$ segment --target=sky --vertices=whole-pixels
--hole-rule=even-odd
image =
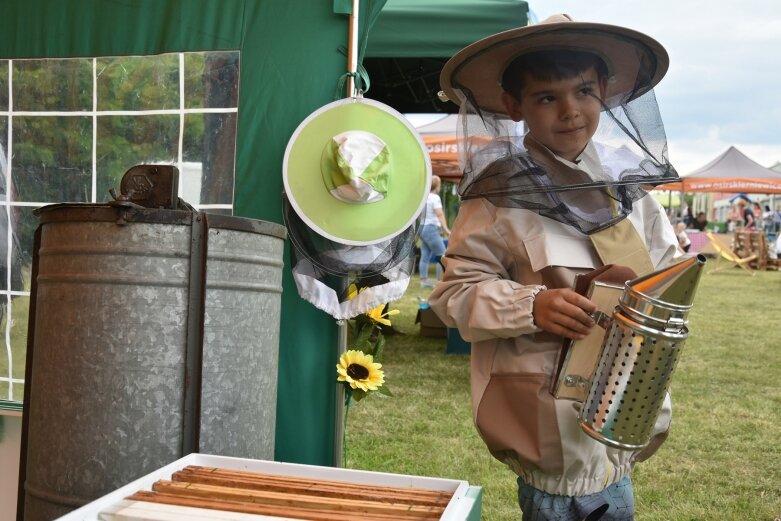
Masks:
[[[668,72],[655,91],[667,135],[669,159],[682,176],[710,162],[730,146],[734,146],[761,165],[768,167],[781,160],[781,3],[777,0],[742,0],[738,2],[689,0],[528,0],[533,15],[540,21],[555,13],[567,13],[577,21],[606,23],[628,27],[652,36],[666,48],[671,60]]]

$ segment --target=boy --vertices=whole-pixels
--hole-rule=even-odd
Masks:
[[[610,448],[588,437],[578,426],[578,402],[555,399],[549,391],[558,352],[564,338],[581,339],[593,326],[594,304],[573,290],[575,276],[608,264],[625,265],[640,276],[666,264],[676,253],[677,239],[660,206],[641,188],[678,178],[665,158],[666,144],[652,89],[667,69],[667,54],[653,39],[628,29],[598,24],[577,23],[561,14],[538,24],[487,37],[456,54],[443,69],[441,82],[446,95],[461,104],[461,127],[463,134],[464,177],[459,189],[463,200],[443,262],[447,270],[429,299],[432,307],[449,327],[458,327],[463,337],[472,342],[472,397],[475,425],[492,454],[518,474],[519,500],[524,520],[634,519],[633,495],[629,475],[634,463],[650,456],[664,439],[670,420],[669,402],[662,409],[651,444],[639,452]]]

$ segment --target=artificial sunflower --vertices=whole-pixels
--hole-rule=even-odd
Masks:
[[[384,382],[384,373],[380,369],[382,365],[373,361],[373,357],[357,350],[348,350],[341,357],[337,365],[338,381],[347,383],[353,389],[359,389],[365,392],[377,390]]]
[[[371,320],[379,324],[387,326],[391,326],[391,321],[387,317],[395,315],[400,313],[400,311],[396,309],[389,310],[385,313],[383,313],[384,305],[381,305],[368,311],[366,314]]]
[[[352,283],[348,286],[346,300],[353,300],[360,292],[356,284]]]

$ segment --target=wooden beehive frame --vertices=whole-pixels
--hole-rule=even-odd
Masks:
[[[62,517],[57,521],[210,521],[214,520],[251,521],[297,521],[301,519],[422,520],[460,521],[479,519],[481,489],[459,480],[259,460],[193,453],[149,473]],[[215,502],[240,502],[253,506],[262,505],[262,495],[270,496],[274,513],[266,514],[241,512],[234,510],[216,510]],[[176,488],[189,489],[193,506],[148,502],[149,494],[156,494],[171,503],[182,501],[181,491],[171,492]],[[326,506],[313,516],[311,511],[305,516],[295,511],[292,502],[303,500],[311,508],[318,500]],[[228,495],[214,479],[225,477],[230,481],[243,481],[242,488],[226,487]],[[356,513],[344,510],[345,504],[359,509]],[[205,505],[204,501],[211,502],[212,506]]]
[[[211,467],[188,466],[173,474],[170,480],[157,480],[150,491],[139,491],[127,498],[129,500],[255,514],[319,521],[340,521],[348,517],[371,521],[432,520],[440,518],[453,494],[442,491],[358,484],[349,482],[281,476]]]

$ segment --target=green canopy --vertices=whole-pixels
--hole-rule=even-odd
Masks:
[[[388,0],[370,34],[366,55],[373,58],[440,57],[448,58],[467,44],[497,32],[527,25],[528,3],[521,0]]]
[[[526,25],[528,18],[528,3],[522,0],[388,0],[370,33],[364,63],[372,83],[366,96],[387,103],[402,113],[455,112],[459,109],[454,103],[438,101],[440,72],[447,59],[468,44],[494,33]]]

